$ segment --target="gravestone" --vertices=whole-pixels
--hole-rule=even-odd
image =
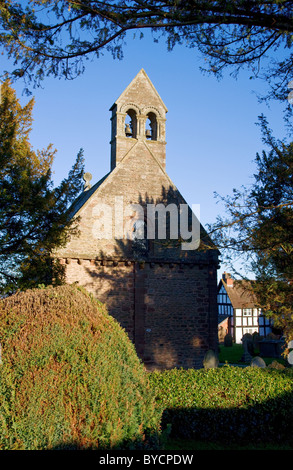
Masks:
[[[217,368],[219,363],[218,357],[216,353],[212,350],[208,350],[205,355],[203,361],[203,365],[205,369],[213,368]]]
[[[263,339],[263,340],[259,342],[260,355],[263,357],[268,357],[281,358],[284,349],[285,343],[283,339],[276,340],[274,339]]]
[[[233,339],[231,334],[227,333],[224,338],[224,346],[227,347],[232,347],[233,343]]]
[[[291,340],[288,344],[288,349],[290,350],[287,358],[288,362],[292,367],[293,365],[293,340]]]
[[[251,334],[245,333],[247,334],[244,334],[241,341],[242,341],[244,351],[242,356],[241,359],[242,362],[249,362],[252,360],[253,348],[253,339]]]
[[[259,345],[260,341],[264,338],[261,337],[259,333],[255,332],[254,332],[252,336],[253,340],[253,344],[254,350],[259,350]]]
[[[266,367],[266,363],[265,362],[261,357],[257,356],[255,357],[251,360],[250,366],[253,367],[265,368]]]

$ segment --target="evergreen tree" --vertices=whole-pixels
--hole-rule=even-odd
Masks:
[[[260,120],[263,136],[263,140],[270,150],[256,155],[257,172],[254,176],[255,180],[251,189],[244,188],[234,191],[232,196],[221,198],[226,207],[227,218],[219,217],[216,224],[209,227],[214,234],[215,241],[231,263],[231,269],[236,256],[242,255],[247,268],[255,273],[256,281],[251,286],[257,298],[259,306],[263,309],[266,315],[273,318],[275,327],[282,329],[288,341],[293,340],[293,142],[288,143],[275,139],[265,118],[261,115]]]
[[[58,263],[53,263],[50,254],[53,249],[65,242],[69,233],[75,229],[69,215],[70,206],[82,188],[83,160],[82,150],[78,153],[76,161],[67,178],[64,179],[58,187],[53,187],[52,176],[52,165],[55,153],[51,144],[44,150],[35,152],[29,141],[32,121],[33,99],[25,106],[21,106],[9,81],[5,80],[1,88],[0,119],[0,291],[9,293],[15,290],[53,282],[57,284],[62,281],[62,270]]]

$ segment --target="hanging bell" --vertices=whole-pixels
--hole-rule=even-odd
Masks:
[[[131,137],[132,136],[132,132],[129,124],[126,124],[125,127],[125,133],[127,137]]]
[[[146,138],[149,139],[151,139],[152,135],[151,130],[149,129],[147,129],[145,133],[146,134]]]

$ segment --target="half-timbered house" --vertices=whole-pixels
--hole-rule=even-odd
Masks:
[[[257,305],[256,300],[250,288],[250,283],[247,281],[235,281],[229,273],[224,272],[218,286],[217,302],[218,304],[218,330],[219,338],[220,342],[228,332],[232,337],[236,343],[240,343],[244,334],[248,333],[252,334],[256,332],[262,337],[266,337],[272,330],[271,323],[269,319],[264,316],[261,310]]]

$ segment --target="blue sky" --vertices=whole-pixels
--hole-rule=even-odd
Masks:
[[[263,93],[265,82],[249,79],[251,72],[242,71],[237,80],[227,74],[220,82],[214,77],[201,74],[199,67],[205,61],[195,50],[177,46],[174,51],[168,52],[163,40],[157,45],[148,34],[144,40],[135,39],[129,35],[122,60],[115,60],[109,55],[86,62],[86,73],[72,81],[68,81],[50,78],[45,80],[42,88],[32,89],[36,102],[33,115],[34,119],[31,142],[35,149],[41,149],[52,143],[57,150],[54,166],[54,181],[58,184],[67,174],[74,162],[80,148],[84,149],[85,169],[93,175],[93,184],[110,170],[110,107],[142,67],[146,71],[168,109],[166,127],[166,170],[172,180],[189,204],[200,204],[201,221],[203,225],[214,222],[217,215],[224,212],[214,197],[214,191],[224,196],[232,193],[232,189],[252,185],[255,168],[254,161],[256,153],[263,151],[260,129],[256,124],[258,116],[262,113],[266,115],[276,138],[285,138],[285,128],[282,116],[282,105],[272,102],[270,108],[258,102],[255,92]],[[21,94],[25,85],[19,81],[13,85],[23,104],[29,99]],[[0,70],[9,69],[9,62],[1,56]],[[227,267],[223,264],[219,272],[220,275]]]

